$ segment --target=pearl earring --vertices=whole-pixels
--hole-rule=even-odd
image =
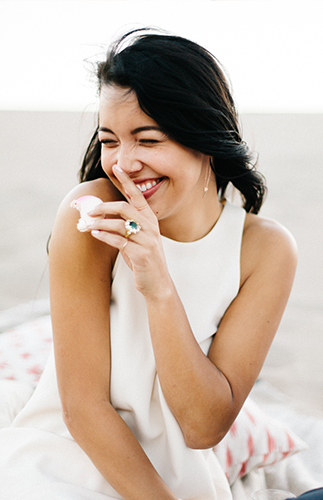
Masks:
[[[211,176],[211,169],[210,165],[209,165],[206,170],[205,177],[204,185],[203,198],[204,198],[209,188],[209,184]]]

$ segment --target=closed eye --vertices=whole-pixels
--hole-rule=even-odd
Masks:
[[[115,146],[117,143],[117,141],[109,139],[103,139],[98,141],[102,144],[104,144],[108,146]]]
[[[159,142],[158,140],[146,139],[140,139],[140,141],[138,142],[145,144],[155,144]]]

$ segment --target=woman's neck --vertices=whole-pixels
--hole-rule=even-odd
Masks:
[[[222,212],[223,205],[212,192],[207,192],[200,205],[199,209],[188,211],[190,213],[178,214],[173,218],[169,218],[159,221],[160,232],[164,236],[175,241],[188,242],[199,240],[209,233],[217,222]]]

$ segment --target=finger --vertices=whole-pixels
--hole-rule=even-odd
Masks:
[[[91,217],[96,218],[103,215],[106,221],[117,217],[124,219],[128,219],[133,217],[135,213],[134,208],[128,203],[124,201],[118,201],[114,202],[107,202],[96,206],[89,214]]]
[[[92,236],[97,239],[119,250],[124,250],[126,246],[125,243],[130,241],[129,240],[118,234],[106,232],[107,231],[95,229],[91,231]]]
[[[144,210],[149,207],[148,203],[145,203],[147,204],[141,207],[136,209],[137,211],[141,211]]]
[[[132,236],[134,236],[136,240],[138,235],[142,228],[137,222],[132,219],[125,221],[122,219],[99,219],[89,224],[86,231],[100,231],[109,233],[119,235],[125,238],[129,238]]]
[[[129,249],[135,248],[137,249],[139,248],[136,242],[130,239],[126,239],[120,235],[98,230],[94,230],[90,232],[94,238],[119,250],[122,254],[125,259],[126,257],[127,264],[132,268],[131,263],[129,259]]]
[[[88,224],[86,229],[87,231],[91,231],[95,230],[104,231],[121,235],[123,236],[125,233],[125,221],[122,219],[95,219],[90,223]]]
[[[145,198],[134,182],[130,178],[127,173],[123,171],[119,165],[114,165],[112,168],[114,174],[123,187],[126,194],[130,202],[136,209],[140,211],[150,207],[149,206]]]
[[[128,254],[130,249],[132,248],[133,243],[128,239],[123,238],[117,235],[110,234],[102,231],[92,230],[92,236],[96,239],[113,247],[119,250],[120,253],[132,271],[132,263],[130,258]]]
[[[90,222],[93,224],[99,223],[100,219],[102,221],[123,219],[123,222],[129,219],[134,220],[142,226],[147,227],[147,219],[152,222],[156,225],[156,218],[155,214],[151,211],[148,205],[149,210],[145,210],[147,206],[143,206],[142,209],[136,209],[130,204],[124,201],[117,201],[115,202],[107,202],[96,206],[89,214],[94,220]],[[142,212],[146,215],[143,218],[138,212]],[[93,227],[89,225],[88,228]]]

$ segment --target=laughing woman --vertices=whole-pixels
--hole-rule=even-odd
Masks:
[[[259,373],[282,316],[292,285],[296,264],[295,243],[287,231],[277,223],[257,216],[265,191],[263,180],[252,165],[252,156],[240,134],[234,104],[223,72],[214,56],[196,44],[179,37],[140,30],[126,35],[110,49],[106,60],[97,66],[100,101],[98,124],[83,161],[80,184],[62,201],[49,247],[51,307],[55,351],[32,398],[1,438],[2,463],[7,465],[0,486],[1,498],[36,500],[40,499],[209,500],[231,500],[230,487],[212,449],[226,434],[240,410]],[[235,205],[225,198],[227,186],[232,185],[240,192],[243,206]],[[78,212],[70,204],[85,212],[93,201],[97,203],[77,227]]]

